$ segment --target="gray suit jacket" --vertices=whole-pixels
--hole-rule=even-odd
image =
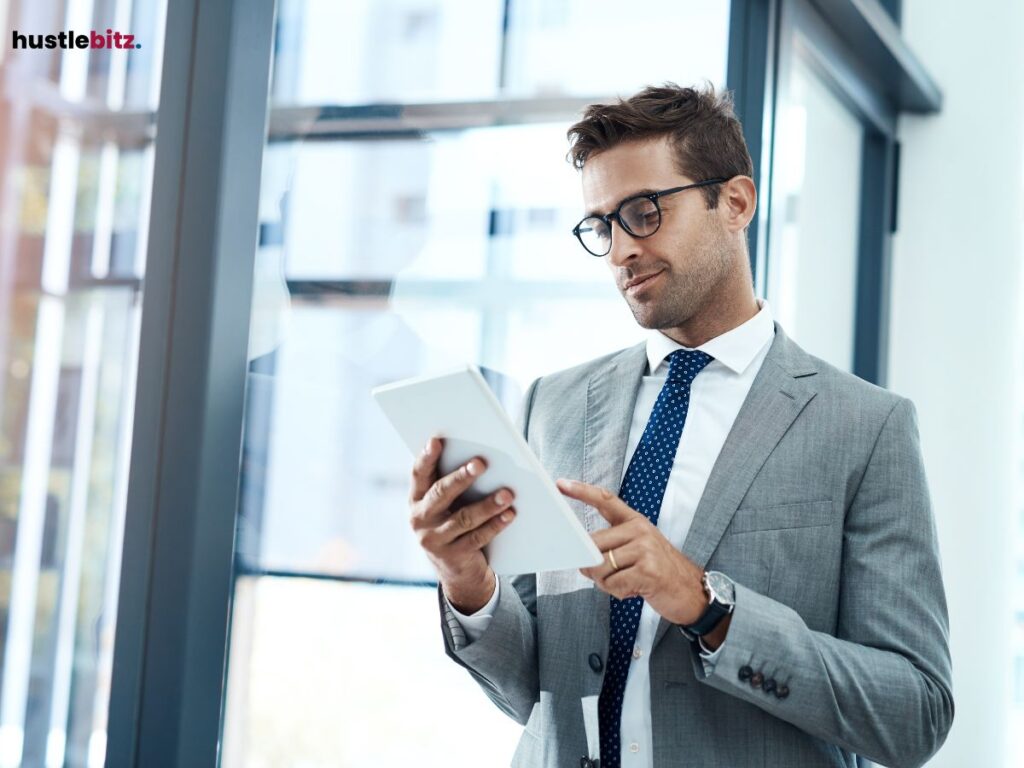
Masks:
[[[682,550],[697,565],[724,572],[737,582],[736,605],[728,635],[713,672],[706,677],[696,649],[662,619],[649,662],[655,766],[787,767],[856,766],[856,753],[888,766],[920,766],[942,745],[953,718],[947,614],[934,526],[912,402],[845,373],[804,352],[777,327],[774,341],[715,463]],[[579,766],[597,734],[587,733],[581,700],[600,693],[609,634],[609,598],[575,570],[502,579],[499,604],[485,633],[470,645],[442,599],[442,628],[448,654],[468,670],[498,707],[526,727],[511,764],[530,768]],[[618,492],[634,404],[646,364],[645,345],[639,345],[534,381],[527,394],[520,426],[550,475],[580,479]],[[782,699],[740,678],[744,665],[788,687],[790,695]],[[573,500],[573,509],[591,532],[607,525],[593,510]]]

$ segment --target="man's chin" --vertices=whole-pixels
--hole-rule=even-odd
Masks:
[[[635,320],[640,327],[650,330],[661,329],[671,326],[671,323],[665,322],[665,318],[661,317],[657,312],[652,311],[652,307],[643,305],[639,306],[629,302],[629,307],[633,315]]]
[[[627,302],[637,324],[641,327],[648,330],[664,330],[679,327],[685,324],[689,317],[678,313],[671,315],[665,312],[659,312],[656,307],[650,304],[638,304],[631,302]]]

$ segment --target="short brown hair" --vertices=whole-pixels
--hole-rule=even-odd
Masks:
[[[753,176],[753,166],[740,123],[734,112],[731,92],[717,93],[710,83],[702,88],[683,88],[673,83],[665,83],[662,87],[649,86],[627,99],[611,104],[593,104],[586,109],[582,118],[566,132],[570,143],[569,159],[577,169],[582,169],[590,157],[623,143],[667,136],[676,153],[676,170],[696,181],[714,178],[730,178],[737,175]],[[717,207],[720,186],[714,185],[703,189],[708,209]]]

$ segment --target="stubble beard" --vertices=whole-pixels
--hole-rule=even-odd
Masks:
[[[706,238],[693,252],[693,256],[687,260],[685,274],[669,266],[662,277],[664,284],[656,298],[643,301],[625,296],[628,305],[637,323],[643,328],[661,330],[683,326],[706,307],[728,276],[733,258],[728,241],[716,231],[707,232]]]

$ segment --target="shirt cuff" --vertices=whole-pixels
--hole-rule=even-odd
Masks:
[[[699,653],[705,673],[708,677],[713,673],[718,659],[725,645],[725,641],[716,649],[712,651],[704,644],[702,638],[698,637]]]
[[[493,593],[489,600],[481,609],[470,615],[463,614],[456,609],[445,596],[445,601],[452,614],[465,632],[467,644],[474,642],[484,633],[493,617],[494,610],[498,603],[499,597],[500,582],[495,575],[495,585]]]

